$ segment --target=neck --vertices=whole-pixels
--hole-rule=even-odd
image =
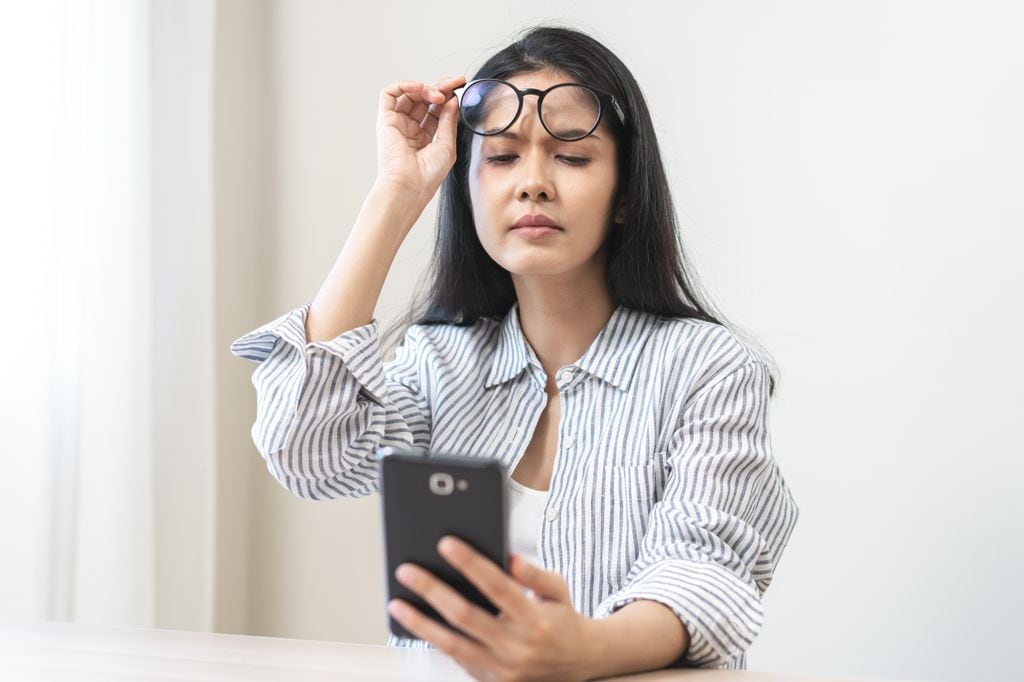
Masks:
[[[590,269],[590,271],[572,272],[553,276],[529,275],[512,275],[518,300],[520,323],[525,337],[537,356],[547,376],[547,392],[556,392],[555,375],[559,368],[572,364],[579,360],[608,321],[616,308],[607,287],[603,269]]]

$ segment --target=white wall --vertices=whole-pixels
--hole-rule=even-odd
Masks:
[[[1024,245],[1023,12],[1012,2],[628,2],[409,3],[404,6],[280,0],[269,5],[268,217],[271,233],[263,315],[251,328],[311,298],[329,270],[374,176],[376,91],[393,80],[468,75],[518,29],[543,19],[564,18],[606,42],[634,72],[650,101],[688,244],[718,305],[772,350],[783,372],[773,418],[775,452],[803,514],[766,598],[767,622],[749,657],[751,669],[950,680],[1006,678],[1021,668],[1012,651],[1024,602],[1018,585],[1024,533],[1020,442],[1024,279],[1017,261]],[[386,639],[378,498],[312,503],[293,498],[262,470],[253,484],[249,631],[265,634],[383,643]],[[408,239],[377,312],[387,322],[405,305],[430,249],[432,207]]]
[[[266,189],[270,181],[268,93],[268,13],[265,4],[245,0],[217,0],[216,15],[213,113],[216,280],[217,412],[217,450],[215,628],[218,632],[248,633],[251,607],[261,599],[249,583],[255,537],[263,537],[263,529],[256,526],[256,512],[262,504],[252,488],[267,474],[264,463],[254,452],[252,440],[247,437],[255,411],[255,393],[250,382],[252,367],[225,352],[239,330],[266,313],[269,307],[267,296],[275,289],[268,273],[275,256],[268,247],[271,197]]]

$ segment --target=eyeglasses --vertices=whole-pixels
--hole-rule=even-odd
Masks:
[[[520,89],[505,81],[497,79],[477,79],[453,90],[463,89],[460,99],[460,115],[467,127],[475,134],[487,136],[500,134],[512,126],[521,114],[525,95],[538,95],[537,112],[543,126],[547,132],[558,139],[569,141],[579,140],[591,134],[597,127],[606,108],[611,104],[621,124],[625,125],[625,114],[614,96],[606,92],[584,85],[573,83],[560,83],[543,90],[534,88]]]

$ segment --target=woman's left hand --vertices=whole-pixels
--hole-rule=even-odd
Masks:
[[[470,636],[465,636],[428,617],[403,600],[393,599],[388,603],[389,612],[409,631],[447,654],[477,680],[589,680],[595,621],[574,611],[567,583],[560,574],[537,567],[514,553],[510,561],[510,575],[488,558],[454,536],[447,536],[438,543],[438,552],[500,610],[497,617],[469,601],[431,573],[413,564],[400,565],[395,575],[401,583],[419,595],[450,623]],[[527,596],[524,587],[529,588],[534,596]]]

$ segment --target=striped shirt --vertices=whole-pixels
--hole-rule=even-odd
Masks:
[[[671,667],[746,668],[746,652],[763,624],[762,598],[798,517],[798,510],[774,458],[768,430],[769,374],[767,366],[725,326],[693,319],[667,318],[619,306],[580,359],[555,373],[561,404],[556,455],[538,543],[540,561],[566,579],[577,612],[598,619],[637,599],[655,600],[671,609],[689,630],[691,646]],[[257,412],[251,435],[273,478],[297,496],[313,500],[365,496],[380,490],[376,450],[382,446],[497,459],[512,473],[524,453],[547,402],[545,371],[522,333],[517,303],[502,320],[481,319],[471,326],[411,324],[391,360],[383,359],[377,319],[323,342],[306,342],[305,321],[308,303],[238,338],[230,347],[233,354],[260,363],[251,377],[257,393]],[[399,638],[389,633],[388,645],[434,648],[424,640]]]

